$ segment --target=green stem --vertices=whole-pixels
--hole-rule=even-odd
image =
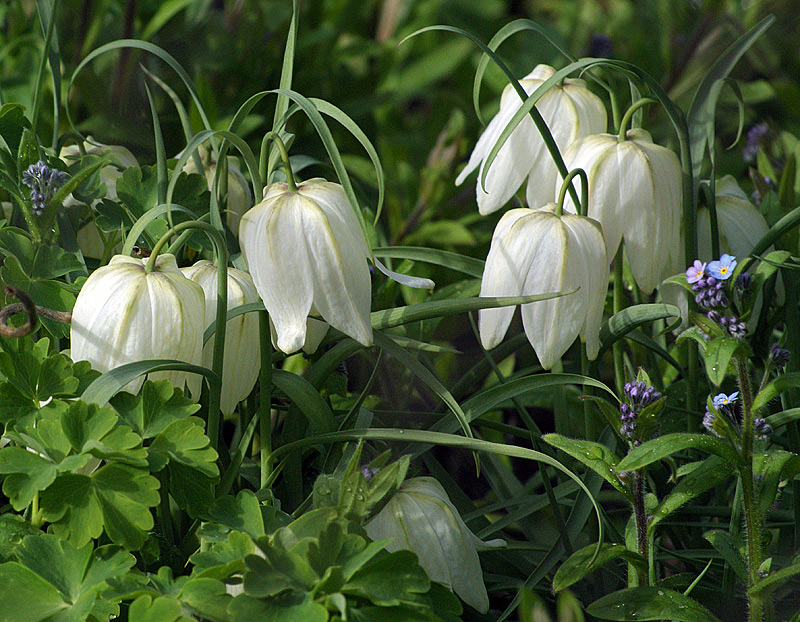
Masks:
[[[562,513],[552,486],[546,464],[540,462],[542,481],[554,519],[567,555],[571,555],[573,551],[572,545]],[[550,454],[541,440],[541,431],[519,399],[515,397],[511,401],[531,435],[531,442],[534,450]],[[507,380],[495,361],[481,345],[484,357],[488,362],[500,384],[505,384]],[[473,315],[470,313],[470,320],[473,330],[477,336],[478,331]]]
[[[166,472],[166,469],[162,469],[157,475],[160,485],[159,494],[160,492],[160,502],[157,511],[158,520],[161,532],[169,544],[174,546],[176,541],[175,537],[174,526],[170,509],[169,494],[169,479]]]
[[[648,586],[651,573],[650,568],[652,561],[649,554],[647,520],[644,501],[644,477],[642,472],[638,470],[634,472],[633,487],[633,502],[634,516],[637,533],[637,540],[638,552],[646,561],[647,572],[643,570],[639,572],[639,586]]]
[[[742,463],[739,470],[741,475],[747,542],[748,593],[749,622],[762,622],[764,610],[763,594],[753,593],[749,590],[759,581],[758,571],[762,562],[761,536],[763,520],[756,496],[753,475],[753,460],[754,422],[755,414],[752,409],[752,395],[746,360],[736,357],[736,366],[743,411],[742,436]]]
[[[268,132],[262,140],[260,155],[259,170],[259,174],[262,178],[263,183],[266,183],[267,170],[266,144],[271,140],[279,151],[281,159],[283,163],[288,186],[291,192],[297,192],[297,187],[296,182],[292,171],[287,149],[283,141],[276,132]]]
[[[641,98],[632,104],[625,113],[619,125],[618,138],[619,143],[626,140],[627,131],[631,120],[634,114],[641,108],[647,105],[657,103],[656,99],[648,98]]]
[[[31,504],[31,524],[35,527],[41,527],[44,522],[42,518],[39,506],[39,492],[37,491],[34,495]]]
[[[270,479],[272,467],[270,456],[272,452],[271,419],[272,373],[272,355],[273,351],[268,312],[262,311],[259,316],[261,364],[259,380],[260,394],[260,403],[257,415],[259,419],[259,434],[261,487],[266,486]]]
[[[583,169],[574,169],[567,174],[562,183],[558,197],[556,211],[556,216],[561,216],[563,212],[563,204],[565,199],[566,193],[571,186],[571,183],[575,176],[580,176],[582,181],[581,188],[581,197],[580,204],[576,206],[576,213],[582,216],[586,216],[588,209],[588,177]]]
[[[623,247],[621,243],[617,251],[614,261],[613,305],[613,313],[615,314],[623,310],[625,306],[624,295],[623,272]],[[615,386],[618,395],[623,395],[625,379],[623,340],[617,339],[612,345],[615,379]]]

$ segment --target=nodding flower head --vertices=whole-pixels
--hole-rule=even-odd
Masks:
[[[624,387],[624,391],[629,403],[635,410],[640,411],[645,407],[661,398],[661,394],[652,387],[641,381],[627,382]]]
[[[65,184],[68,179],[68,174],[63,171],[49,167],[44,161],[40,161],[30,166],[22,173],[23,183],[31,189],[30,195],[33,213],[38,216],[42,214],[47,204],[56,192]]]
[[[725,316],[719,318],[719,324],[728,331],[730,335],[736,338],[742,338],[749,334],[745,323],[741,321],[736,317],[723,317]]]

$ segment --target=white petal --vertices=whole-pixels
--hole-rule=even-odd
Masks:
[[[530,147],[535,129],[530,118],[523,119],[508,138],[497,154],[486,175],[485,190],[481,183],[486,158],[515,113],[521,107],[521,100],[512,92],[510,98],[505,97],[498,113],[491,121],[480,138],[466,167],[456,179],[456,185],[460,184],[468,174],[480,165],[476,185],[476,196],[480,214],[488,214],[502,207],[515,193],[531,170]]]
[[[313,300],[313,271],[317,269],[312,263],[307,249],[306,236],[314,234],[314,222],[309,223],[307,210],[303,209],[303,199],[297,194],[285,192],[266,199],[245,214],[240,223],[240,242],[243,255],[258,292],[278,332],[278,348],[287,354],[299,350],[305,341],[306,318],[310,312]]]
[[[260,369],[259,328],[257,314],[247,313],[227,321],[223,369],[221,404],[220,409],[226,416],[230,416],[238,403],[249,395],[256,383]],[[199,284],[203,289],[205,296],[204,330],[216,320],[217,292],[217,268],[211,262],[203,260],[181,270],[189,279]],[[229,267],[227,283],[228,292],[227,303],[228,310],[249,303],[258,302],[258,296],[250,274]],[[213,361],[213,352],[216,335],[213,335],[203,347],[203,365],[211,369]]]
[[[550,369],[577,337],[585,318],[582,306],[585,293],[582,289],[569,295],[522,305],[522,316],[525,332],[535,351],[543,368]],[[568,242],[566,230],[558,217],[552,215],[540,230],[535,232],[530,244],[536,248],[526,282],[525,293],[546,293],[572,290],[581,287],[580,277],[568,270],[567,262]]]
[[[340,186],[329,182],[319,182],[313,185],[304,185],[300,192],[319,208],[323,217],[318,224],[319,228],[313,240],[308,241],[317,265],[314,275],[314,306],[326,322],[366,346],[372,345],[372,330],[370,320],[371,294],[371,282],[367,259],[368,250],[358,222]]]
[[[84,284],[74,307],[71,326],[71,354],[74,360],[87,360],[97,369],[104,372],[130,362],[163,358],[180,360],[199,365],[202,359],[202,341],[204,302],[201,288],[184,277],[179,271],[172,255],[162,254],[157,258],[155,271],[145,274],[143,261],[132,257],[115,256],[108,265],[95,271]],[[150,375],[152,379],[166,378],[179,387],[187,381],[194,397],[198,394],[201,380],[198,375],[182,372],[161,372]],[[127,390],[137,391],[142,382],[141,378],[128,386]]]
[[[287,353],[300,349],[306,342],[306,318],[314,308],[325,321],[365,345],[372,345],[372,334],[369,316],[371,300],[370,276],[366,260],[367,246],[357,219],[340,185],[320,180],[310,180],[299,185],[297,192],[289,192],[284,184],[273,184],[265,193],[266,198],[243,216],[240,226],[240,239],[242,251],[257,289],[274,323],[278,337],[278,348]]]
[[[518,226],[524,225],[525,218],[531,211],[523,208],[506,211],[496,227],[486,261],[481,283],[480,297],[515,296],[522,295],[527,271],[524,266],[529,259],[526,251],[529,247],[524,237],[515,233]],[[508,306],[490,309],[479,310],[479,332],[483,348],[492,349],[501,342],[512,319],[515,307]]]

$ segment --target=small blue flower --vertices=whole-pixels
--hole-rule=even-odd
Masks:
[[[726,280],[731,277],[737,264],[735,257],[724,253],[719,260],[710,262],[707,267],[708,273],[713,277],[719,280]]]
[[[735,392],[729,395],[721,393],[713,397],[712,400],[714,407],[718,409],[722,407],[731,405],[737,401],[739,393]]]
[[[692,284],[696,283],[702,279],[705,275],[706,268],[707,264],[699,260],[695,260],[691,266],[685,271],[687,283]]]

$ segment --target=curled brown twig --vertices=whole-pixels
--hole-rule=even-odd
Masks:
[[[0,309],[0,336],[17,338],[24,337],[32,332],[36,324],[37,316],[45,317],[60,322],[71,323],[72,312],[62,312],[35,305],[28,295],[12,286],[6,286],[4,291],[8,295],[18,298],[21,302],[10,304]],[[17,313],[27,313],[28,319],[24,324],[18,327],[10,326],[8,322],[9,318]]]

